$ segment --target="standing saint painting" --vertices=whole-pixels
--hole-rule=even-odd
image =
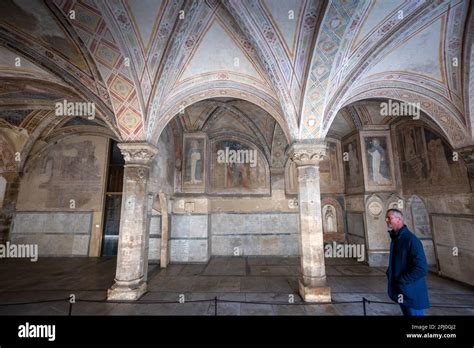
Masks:
[[[206,139],[202,136],[193,134],[184,138],[184,153],[183,188],[185,192],[203,192],[205,189],[205,149]]]
[[[198,148],[198,141],[194,139],[191,143],[191,148],[188,155],[189,160],[188,163],[190,166],[190,180],[191,184],[195,184],[201,182],[202,178],[201,176],[202,156],[201,152]]]
[[[374,137],[374,138],[366,138],[367,146],[367,150],[369,157],[369,162],[370,164],[369,169],[370,177],[373,183],[377,185],[387,185],[391,184],[389,166],[386,155],[386,151],[385,146],[382,139]]]

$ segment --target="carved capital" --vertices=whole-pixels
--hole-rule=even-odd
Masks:
[[[319,162],[325,158],[326,154],[326,144],[323,142],[296,142],[291,145],[287,153],[290,159],[295,163],[297,167],[304,166],[315,166],[319,165]]]
[[[153,159],[156,154],[158,153],[158,149],[154,146],[148,143],[121,143],[117,145],[121,151],[121,152],[124,157],[126,164],[134,164],[149,165]]]
[[[474,145],[470,145],[456,150],[463,159],[465,163],[468,170],[469,175],[474,178]]]

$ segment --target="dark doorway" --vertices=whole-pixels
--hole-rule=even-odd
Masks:
[[[101,256],[116,256],[117,254],[120,220],[123,184],[124,160],[116,141],[111,140],[110,144],[107,189],[105,197],[105,205],[104,226]]]

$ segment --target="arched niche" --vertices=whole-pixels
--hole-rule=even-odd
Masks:
[[[297,179],[297,172],[296,165],[292,160],[288,158],[285,165],[285,190],[286,194],[298,194]]]
[[[387,210],[390,209],[396,209],[400,210],[404,215],[405,211],[405,208],[404,199],[396,194],[392,194],[388,197],[387,202]]]
[[[340,204],[336,199],[329,197],[324,197],[321,202],[321,209],[323,225],[323,232],[324,242],[346,242],[344,227],[343,218],[343,213],[342,208]]]

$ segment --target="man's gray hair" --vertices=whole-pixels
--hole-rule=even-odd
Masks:
[[[391,213],[399,217],[399,218],[403,219],[403,213],[398,209],[392,208],[387,210],[386,215],[389,215],[387,214]]]

